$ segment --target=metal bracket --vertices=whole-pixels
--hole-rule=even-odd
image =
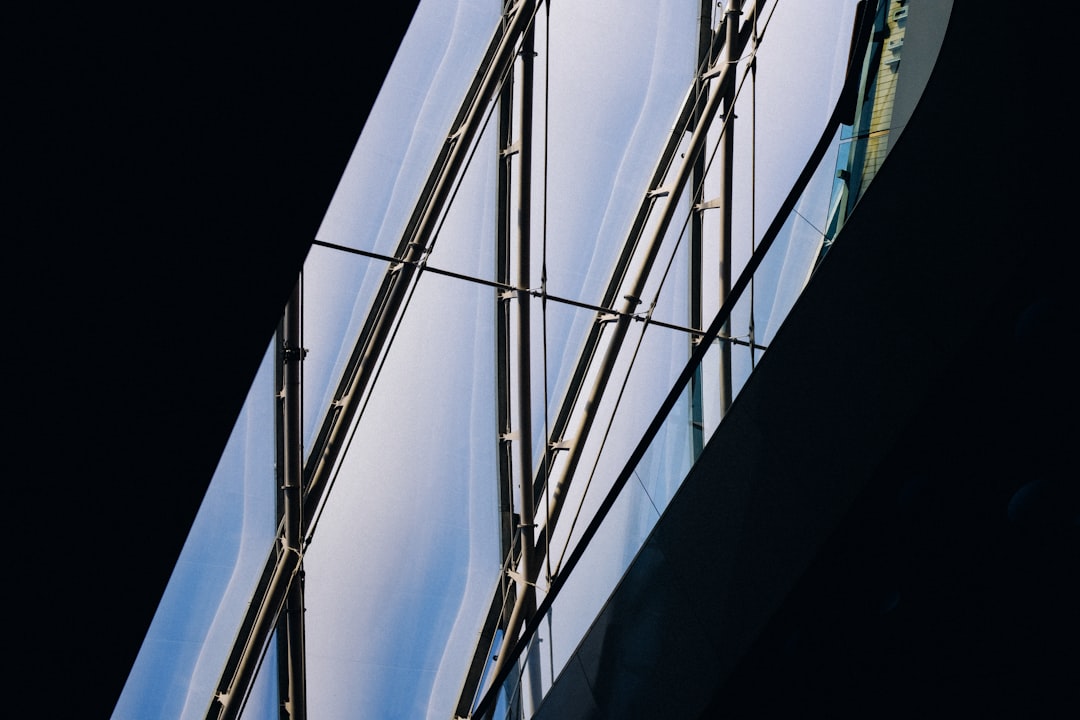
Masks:
[[[604,324],[616,321],[619,319],[619,314],[614,312],[601,313],[597,318],[597,322],[600,324]]]
[[[507,568],[507,575],[513,580],[518,583],[521,583],[535,588],[539,588],[536,582],[530,582],[519,572],[513,569]]]
[[[282,353],[283,351],[283,362],[288,363],[298,361],[303,361],[306,357],[308,353],[308,349],[295,347],[287,341],[283,343]]]

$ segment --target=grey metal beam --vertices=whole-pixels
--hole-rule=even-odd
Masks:
[[[521,565],[530,567],[533,538],[531,391],[530,306],[531,197],[534,66],[534,32],[530,26],[523,37],[519,63],[522,82],[515,84],[513,71],[508,76],[499,97],[499,154],[497,172],[496,281],[515,290],[500,290],[496,295],[495,329],[496,333],[497,488],[500,517],[500,550],[508,565],[517,564],[519,551]],[[496,592],[488,617],[467,671],[455,712],[457,718],[468,715],[475,690],[489,661],[490,647],[497,630],[520,622],[520,616],[502,612],[507,603]],[[535,606],[535,591],[519,579],[514,596],[526,594],[525,610]],[[515,456],[522,490],[520,507],[514,512]],[[515,115],[521,119],[515,141]],[[511,382],[516,367],[516,393]],[[516,259],[516,274],[511,262]],[[509,610],[518,606],[512,601]]]
[[[285,412],[285,348],[286,342],[285,321],[289,311],[287,307],[279,322],[275,337],[274,384],[276,391],[275,416],[275,456],[274,467],[276,523],[278,527],[283,527],[285,496],[280,490],[285,484]],[[288,636],[284,616],[278,620],[275,635],[275,643],[277,651],[277,681],[279,704],[278,720],[289,720],[288,712],[280,698],[288,698],[288,691],[290,670],[288,662]],[[294,299],[294,294],[290,294],[288,303]]]
[[[292,582],[288,588],[281,588],[281,579],[302,573],[301,546],[303,534],[300,440],[301,412],[301,365],[304,355],[300,326],[300,286],[298,282],[288,303],[278,334],[276,381],[278,389],[276,445],[278,458],[276,476],[279,483],[278,505],[280,536],[266,568],[257,595],[270,600],[269,606],[281,606],[279,619],[274,623],[278,632],[280,701],[282,718],[304,720],[306,716],[303,598],[302,582]],[[220,718],[238,717],[261,658],[261,650],[256,650],[258,633],[273,631],[263,619],[261,625],[246,622],[239,635],[247,639],[238,652],[235,647],[227,666],[227,675],[240,680],[243,689],[233,693],[226,686],[219,686],[215,702]],[[283,566],[292,564],[295,559],[296,567],[283,574]]]
[[[506,625],[505,636],[516,636],[522,622],[531,619],[536,607],[535,585],[530,579],[540,574],[534,549],[535,506],[534,502],[533,475],[531,384],[531,337],[530,294],[519,292],[516,303],[517,317],[517,436],[518,476],[520,480],[520,573],[517,577],[517,600]],[[531,199],[532,187],[531,180],[534,150],[533,135],[534,49],[534,26],[530,26],[524,33],[520,55],[522,75],[521,90],[521,136],[517,263],[518,286],[531,287]],[[530,685],[538,689],[540,684],[539,670],[533,662],[529,676]],[[496,672],[504,660],[497,659]],[[523,702],[528,702],[528,696],[522,695]]]
[[[688,291],[688,325],[693,328],[701,328],[703,324],[703,250],[704,234],[702,205],[707,165],[705,155],[700,153],[693,163],[690,182],[692,211],[689,224],[687,285]],[[700,121],[701,105],[706,95],[707,87],[703,71],[710,63],[714,37],[712,21],[713,0],[701,0],[699,8],[698,67],[699,71],[694,80],[693,95],[700,100],[694,107],[694,126]],[[692,451],[695,458],[700,454],[704,444],[703,391],[703,380],[700,369],[691,380],[688,389],[690,406]],[[700,336],[689,337],[688,354],[700,340]]]
[[[302,362],[306,351],[303,347],[301,325],[301,286],[298,282],[287,307],[283,324],[282,361],[283,382],[282,387],[282,428],[284,469],[282,490],[285,551],[302,557],[303,536],[306,530],[303,514],[302,453]],[[299,568],[300,582],[292,582],[287,593],[284,614],[286,680],[285,693],[281,699],[288,720],[307,720],[303,568],[302,560]]]
[[[719,301],[722,305],[729,294],[732,280],[732,255],[733,241],[732,232],[733,214],[732,199],[733,195],[735,100],[734,83],[726,85],[722,101],[725,120],[723,133],[720,139],[719,170],[721,185],[719,198],[721,203],[719,289]],[[735,63],[742,48],[736,49],[735,41],[741,4],[741,0],[728,0],[723,27],[726,35],[722,62],[729,67]],[[726,413],[733,399],[731,356],[731,345],[723,344],[720,349],[720,412]],[[725,335],[731,335],[730,323],[720,330]]]
[[[497,445],[498,501],[500,529],[500,554],[504,557],[509,553],[513,540],[515,522],[513,520],[513,464],[511,388],[511,315],[510,302],[515,294],[511,291],[497,288],[495,314],[496,426],[498,434]],[[495,281],[503,288],[514,287],[511,272],[512,205],[512,171],[514,151],[513,128],[513,105],[514,83],[512,72],[500,92],[498,119],[498,154],[496,186]]]

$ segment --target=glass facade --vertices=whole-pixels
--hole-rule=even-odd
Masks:
[[[302,369],[300,419],[275,419],[274,401],[290,391],[273,372],[281,337],[270,349],[114,717],[219,717],[219,706],[248,718],[273,716],[289,699],[290,645],[259,636],[246,656],[239,652],[249,628],[283,627],[273,599],[274,572],[303,587],[302,684],[311,717],[352,717],[360,707],[386,718],[466,716],[478,708],[507,717],[531,716],[565,668],[599,662],[600,649],[582,641],[632,563],[640,562],[651,531],[777,333],[837,230],[840,205],[853,205],[852,169],[870,167],[850,150],[863,125],[844,112],[845,90],[867,75],[848,63],[865,49],[851,38],[862,3],[688,2],[499,3],[494,0],[423,0],[331,204],[300,278]],[[303,536],[295,569],[282,561],[281,460],[273,455],[284,424],[298,421],[303,449]],[[874,18],[902,28],[905,3],[885,2]],[[229,684],[229,671],[249,663],[255,670],[252,690]],[[881,28],[861,37],[872,56],[881,49]]]

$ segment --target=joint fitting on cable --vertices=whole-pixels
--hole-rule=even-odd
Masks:
[[[287,363],[299,361],[304,361],[309,350],[305,348],[299,348],[288,342],[285,342],[282,349],[283,353],[283,361]]]

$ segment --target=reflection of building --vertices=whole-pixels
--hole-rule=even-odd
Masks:
[[[863,54],[862,78],[856,96],[852,98],[851,115],[844,132],[845,141],[841,147],[837,163],[837,182],[823,252],[827,249],[849,213],[875,176],[896,137],[903,129],[903,125],[894,126],[893,116],[902,75],[901,60],[907,28],[910,5],[907,0],[888,0],[879,4]],[[940,24],[947,15],[947,6],[919,8],[922,12],[931,15],[931,20],[923,20],[923,32],[935,23]],[[922,73],[917,73],[921,77],[910,85],[921,85]],[[905,97],[909,98],[918,91],[909,90]],[[915,58],[916,62],[925,62],[923,58]]]
[[[875,23],[872,48],[867,54],[867,65],[864,71],[864,83],[860,93],[860,104],[852,134],[862,148],[854,153],[856,159],[850,171],[854,178],[858,178],[857,195],[865,191],[887,153],[890,143],[893,110],[909,9],[908,0],[892,0],[881,3]]]
[[[720,569],[695,563],[691,582],[652,585],[712,602],[706,612],[675,615],[685,626],[744,628],[723,639],[748,651],[728,657],[726,671],[702,655],[704,634],[651,652],[676,679],[695,677],[717,707],[759,714],[796,707],[839,715],[886,715],[898,709],[918,712],[929,702],[953,711],[1046,711],[1065,694],[1076,641],[1063,623],[1074,600],[1060,574],[1059,523],[1039,498],[1055,499],[1069,436],[1048,418],[1066,376],[1059,321],[1065,317],[1066,262],[1052,239],[1062,228],[1053,189],[1031,181],[1053,167],[1028,144],[1045,118],[1013,117],[1004,144],[1001,126],[966,125],[965,117],[997,117],[1000,86],[1023,90],[1028,64],[1007,64],[995,75],[967,73],[1010,8],[991,3],[958,3],[930,89],[932,104],[914,111],[904,138],[845,230],[866,243],[838,243],[784,336],[800,349],[768,366],[778,395],[800,396],[817,385],[828,397],[807,393],[805,405],[770,414],[778,400],[762,387],[754,411],[740,415],[747,433],[732,443],[732,462],[787,478],[781,461],[798,462],[808,485],[770,486],[804,493],[789,496],[821,537],[834,530],[837,542],[807,548],[804,564],[784,562],[787,537],[769,522],[793,528],[796,515],[738,513],[700,503],[694,522],[731,543],[684,548],[685,558],[721,560],[742,569],[740,595],[709,585]],[[129,428],[130,417],[110,417],[108,436],[87,421],[81,431],[105,442],[86,442],[71,477],[82,477],[97,458],[118,473],[94,495],[127,510],[85,518],[70,512],[69,538],[113,549],[130,547],[133,531],[165,558],[154,578],[100,563],[91,578],[82,553],[67,580],[101,578],[124,593],[90,594],[81,599],[80,629],[87,619],[140,636],[164,583],[163,578],[194,511],[176,500],[177,534],[165,543],[169,517],[146,523],[144,503],[129,504],[160,459],[155,449],[176,447],[176,465],[153,474],[164,487],[184,488],[220,452],[221,435],[201,429],[233,420],[235,403],[216,414],[202,401],[175,419],[162,412],[155,429],[131,427],[127,463],[115,464],[117,428]],[[201,320],[220,352],[212,372],[191,365],[209,351],[184,315],[205,300],[184,294],[175,313],[181,346],[168,342],[154,366],[174,370],[195,398],[213,397],[215,386],[235,400],[249,382],[250,367],[229,360],[232,350],[251,360],[267,339],[254,332],[250,346],[231,336],[236,324]],[[621,649],[608,659],[631,659],[633,647],[665,635],[671,606],[631,605],[636,623],[612,622],[608,644]],[[94,695],[73,693],[71,717],[85,712],[86,698],[99,697],[106,709],[118,692],[125,664]],[[189,278],[211,278],[201,288],[214,309],[232,283],[193,267]],[[828,499],[829,478],[861,482],[852,507]],[[252,317],[262,318],[266,334],[287,296],[267,291]],[[277,221],[268,206],[236,196],[267,214],[244,217],[251,229],[271,233]],[[81,358],[103,377],[121,379],[111,355]],[[199,448],[185,445],[195,432],[207,432],[204,465],[182,466]],[[742,498],[765,504],[780,495],[744,484]],[[131,406],[147,414],[162,394],[146,392]],[[641,679],[616,662],[611,680]],[[901,593],[893,597],[888,571],[899,568]],[[735,545],[746,554],[735,557],[716,555],[716,548]],[[282,171],[275,178],[289,188],[305,185]],[[130,610],[142,588],[147,595],[142,614]],[[698,671],[734,679],[712,686]],[[627,689],[615,682],[588,688],[598,698],[604,688]],[[79,669],[85,678],[106,671],[91,664]],[[1044,512],[1043,521],[1028,526],[1026,512]],[[228,247],[228,233],[209,230],[215,241]],[[758,611],[760,627],[738,622]],[[199,245],[212,258],[213,244]]]

